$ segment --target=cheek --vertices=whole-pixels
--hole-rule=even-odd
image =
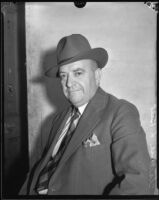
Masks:
[[[85,92],[89,93],[91,91],[93,84],[93,82],[86,80],[83,85]]]
[[[67,88],[64,83],[61,83],[61,86],[64,94],[66,95],[67,93]]]
[[[93,96],[95,92],[97,87],[94,79],[92,78],[93,79],[88,79],[90,80],[86,82],[85,87],[85,95],[89,98],[91,98]]]

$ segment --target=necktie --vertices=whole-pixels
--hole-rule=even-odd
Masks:
[[[51,157],[49,161],[42,171],[41,171],[39,176],[38,179],[36,186],[36,191],[39,193],[44,190],[48,188],[48,185],[50,177],[52,176],[55,171],[62,156],[75,130],[76,126],[75,121],[79,118],[80,114],[77,108],[73,108],[73,112],[72,116],[70,120],[70,124],[68,128],[67,132],[63,139],[59,148],[56,154],[53,158]]]

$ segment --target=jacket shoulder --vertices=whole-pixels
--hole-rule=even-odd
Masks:
[[[109,98],[109,107],[111,115],[111,131],[113,138],[113,140],[116,140],[130,134],[130,135],[137,134],[141,129],[141,125],[139,113],[137,107],[132,103],[124,99],[119,99],[116,97],[112,95],[110,95]]]
[[[109,93],[106,93],[106,94],[108,97],[108,104],[112,111],[117,112],[121,110],[126,110],[130,112],[134,112],[138,113],[138,109],[137,109],[136,105],[135,105],[131,102],[125,99],[120,99],[117,97]]]

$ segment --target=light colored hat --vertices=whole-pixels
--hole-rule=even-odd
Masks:
[[[60,66],[74,62],[84,59],[91,59],[96,61],[98,65],[99,68],[103,68],[106,64],[108,60],[108,55],[107,51],[103,48],[91,48],[91,47],[88,41],[83,35],[79,34],[72,34],[72,35],[64,37],[60,40],[57,46],[57,65],[53,66],[45,72],[45,75],[51,77],[56,77]]]

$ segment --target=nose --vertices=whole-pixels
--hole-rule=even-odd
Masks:
[[[67,77],[66,85],[69,89],[72,85],[73,83],[73,80],[71,76],[69,74]]]

